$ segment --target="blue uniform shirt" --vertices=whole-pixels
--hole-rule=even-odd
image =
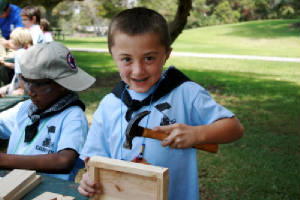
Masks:
[[[10,38],[10,34],[12,31],[14,29],[18,27],[24,27],[23,22],[22,24],[21,12],[21,8],[13,4],[9,4],[10,6],[10,11],[9,15],[5,18],[0,18],[0,26],[1,32],[3,37],[8,40]]]
[[[79,153],[81,150],[85,141],[88,130],[88,124],[84,112],[77,106],[72,106],[53,116],[41,120],[36,137],[29,143],[24,143],[25,127],[32,122],[31,121],[28,116],[28,110],[31,100],[26,101],[21,103],[9,110],[4,111],[0,115],[0,138],[9,139],[9,143],[7,151],[8,154],[33,155],[56,153],[64,149],[72,149]],[[66,180],[74,180],[76,174],[78,169],[76,165],[70,174],[49,174],[49,175]]]
[[[153,165],[169,168],[169,199],[174,200],[198,200],[199,196],[198,175],[196,150],[192,148],[186,149],[174,149],[162,146],[160,141],[148,138],[137,137],[133,139],[133,146],[131,150],[122,148],[125,140],[125,131],[128,123],[124,118],[127,108],[119,98],[117,98],[111,93],[103,98],[94,114],[93,121],[89,131],[87,139],[80,156],[83,159],[97,155],[112,158],[130,161],[138,155],[141,145],[145,142],[145,148],[144,157],[146,161]],[[139,125],[144,127],[151,128],[161,125],[166,125],[176,123],[183,123],[193,126],[210,124],[221,118],[226,118],[234,116],[234,114],[222,106],[216,103],[203,87],[193,82],[189,81],[180,85],[167,95],[161,98],[152,105],[144,106],[132,115],[149,109],[152,112],[142,120]],[[137,93],[129,89],[129,93],[132,99],[141,100],[145,99],[157,87],[155,86],[146,93]]]

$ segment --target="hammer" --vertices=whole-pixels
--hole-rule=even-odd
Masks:
[[[153,131],[152,129],[145,128],[138,125],[142,118],[150,113],[150,111],[144,111],[140,113],[139,113],[129,121],[128,125],[126,129],[126,139],[123,145],[123,147],[128,149],[132,149],[132,141],[134,137],[143,137],[155,139],[163,141],[169,134],[168,134],[164,132],[157,131]],[[218,149],[218,144],[202,144],[200,145],[196,145],[192,147],[194,148],[213,153],[217,153]]]

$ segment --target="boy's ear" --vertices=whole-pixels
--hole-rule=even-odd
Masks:
[[[173,49],[171,47],[166,53],[166,58],[165,63],[167,61],[170,56]]]
[[[36,24],[36,16],[33,16],[32,18],[33,24]]]

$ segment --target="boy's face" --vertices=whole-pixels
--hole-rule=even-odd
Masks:
[[[160,43],[158,35],[153,33],[148,33],[137,35],[132,36],[121,32],[119,32],[114,34],[114,44],[111,48],[111,52],[114,59],[119,69],[121,78],[123,81],[129,85],[129,89],[131,89],[137,92],[142,93],[147,92],[160,78],[162,72],[163,66],[171,53],[171,49],[166,53],[165,47]]]
[[[55,82],[51,80],[47,79],[42,79],[34,80],[30,79],[22,78],[24,82],[24,87],[28,90],[28,94],[34,105],[35,104],[40,110],[44,110],[52,105],[60,98],[64,95],[67,90],[66,89]]]
[[[24,23],[25,28],[29,29],[34,23],[35,25],[35,18],[34,18],[35,16],[33,18],[33,19],[31,19],[28,17],[23,15],[21,16],[22,20],[23,25]]]

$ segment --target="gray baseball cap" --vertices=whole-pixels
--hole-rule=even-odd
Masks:
[[[87,73],[78,67],[74,58],[68,48],[61,43],[55,41],[46,43],[33,45],[33,46],[26,50],[23,56],[20,60],[20,64],[21,72],[23,77],[29,79],[51,79],[67,89],[74,91],[80,91],[84,90],[88,88],[95,82],[95,78],[91,76]]]
[[[0,15],[2,15],[2,14],[7,7],[9,3],[8,2],[7,0],[0,0]]]

